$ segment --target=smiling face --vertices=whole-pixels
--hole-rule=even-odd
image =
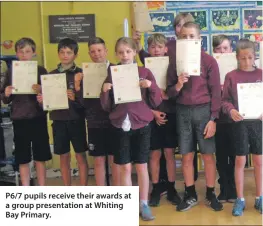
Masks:
[[[108,52],[104,44],[103,44],[97,43],[99,44],[92,44],[89,48],[89,54],[92,61],[96,63],[105,63],[107,60],[107,52]]]

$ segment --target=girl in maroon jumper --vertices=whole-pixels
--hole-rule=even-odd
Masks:
[[[150,123],[153,119],[153,114],[150,107],[156,107],[162,102],[160,90],[150,70],[142,67],[138,67],[138,72],[139,72],[142,100],[137,102],[118,104],[114,104],[112,88],[113,89],[111,74],[108,75],[102,88],[101,97],[101,102],[103,109],[110,112],[109,116],[112,124],[115,128],[116,147],[116,151],[114,154],[114,162],[120,166],[121,180],[121,186],[131,186],[132,184],[131,178],[132,162],[134,163],[137,173],[140,192],[140,213],[143,220],[153,220],[154,218],[148,205],[149,177],[147,164],[150,153]],[[120,64],[133,64],[136,53],[136,45],[132,39],[124,37],[118,40],[115,47],[116,54],[120,61]]]
[[[232,71],[226,75],[223,91],[222,106],[223,113],[230,115],[228,116],[234,121],[233,126],[233,140],[236,157],[235,162],[235,181],[237,194],[237,198],[232,211],[232,215],[237,216],[242,216],[245,208],[245,202],[243,190],[244,184],[244,169],[246,161],[246,155],[251,153],[253,161],[256,186],[256,198],[254,208],[262,214],[262,115],[259,115],[259,119],[249,120],[244,120],[242,116],[239,112],[237,89],[237,84],[242,83],[251,83],[262,82],[262,70],[254,67],[255,57],[255,44],[247,39],[242,39],[237,43],[237,47],[236,54],[237,52],[238,69]]]

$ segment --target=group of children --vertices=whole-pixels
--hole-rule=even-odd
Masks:
[[[96,185],[105,186],[105,160],[107,155],[112,170],[113,186],[132,186],[132,164],[134,164],[137,173],[140,195],[140,214],[143,220],[154,220],[149,206],[159,206],[162,191],[167,190],[167,200],[177,207],[177,211],[185,211],[196,205],[198,199],[195,187],[194,167],[193,162],[198,144],[205,168],[206,188],[206,204],[217,212],[223,209],[222,201],[235,202],[232,214],[239,217],[245,208],[245,201],[243,193],[245,157],[251,151],[255,168],[256,190],[255,208],[262,213],[262,121],[262,117],[257,120],[245,121],[238,112],[237,83],[262,82],[262,70],[254,67],[255,49],[253,42],[246,40],[240,40],[237,45],[237,53],[238,68],[227,74],[223,89],[221,89],[219,70],[216,59],[201,50],[201,76],[194,76],[184,73],[177,76],[176,63],[176,41],[169,41],[161,34],[153,34],[148,40],[148,54],[140,47],[140,32],[135,32],[132,38],[123,37],[117,40],[115,50],[120,65],[133,64],[138,51],[143,64],[146,57],[169,56],[170,61],[167,73],[167,89],[163,91],[159,88],[151,71],[147,68],[138,66],[142,101],[119,104],[114,104],[114,94],[110,68],[113,64],[107,60],[107,49],[104,41],[100,38],[94,38],[88,43],[91,60],[96,63],[108,63],[108,75],[102,86],[100,98],[83,99],[83,78],[82,69],[77,67],[74,62],[78,53],[78,45],[74,40],[67,38],[60,41],[58,45],[58,56],[61,63],[49,74],[66,73],[68,91],[69,109],[50,111],[50,118],[53,122],[52,126],[54,142],[54,152],[60,156],[60,167],[64,185],[71,185],[70,162],[70,141],[73,145],[78,165],[81,185],[87,185],[88,167],[86,156],[87,149],[95,160],[95,173]],[[29,185],[29,163],[31,159],[31,142],[33,151],[33,158],[36,163],[38,185],[45,185],[45,162],[51,159],[47,126],[47,114],[42,108],[43,98],[41,92],[40,76],[49,73],[42,67],[38,65],[38,84],[32,85],[37,95],[12,95],[12,68],[8,72],[8,78],[1,93],[1,100],[5,103],[12,103],[11,117],[14,125],[15,158],[19,166],[22,184]],[[175,20],[175,31],[178,39],[200,39],[199,25],[194,22],[190,14],[180,13]],[[175,187],[175,166],[174,151],[177,145],[182,156],[182,165],[185,187],[184,198],[179,196]],[[19,60],[32,60],[36,46],[32,39],[22,38],[14,45]],[[224,53],[232,51],[230,40],[225,36],[218,36],[213,43],[214,52]],[[219,173],[220,195],[215,197],[216,167]],[[153,187],[148,204],[149,183],[148,162]],[[167,181],[163,187],[160,176],[167,169]],[[160,161],[163,151],[166,161],[166,167],[160,169]],[[85,117],[87,122],[88,144],[86,140]],[[214,152],[217,157],[215,163]]]

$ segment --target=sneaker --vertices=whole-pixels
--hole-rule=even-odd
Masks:
[[[185,194],[184,197],[183,201],[178,205],[176,210],[181,212],[186,211],[193,207],[193,206],[197,205],[197,198],[192,197]]]
[[[255,203],[254,207],[258,212],[262,214],[262,205],[263,199],[262,201],[262,197],[261,195],[259,199],[255,199]]]
[[[168,190],[167,196],[167,200],[172,203],[172,204],[177,206],[178,205],[182,202],[182,200],[177,191],[175,190],[177,189],[173,189],[170,193]]]
[[[243,214],[244,208],[245,210],[245,201],[243,201],[239,198],[237,198],[235,202],[233,207],[232,214],[234,216],[242,216]]]
[[[220,202],[216,197],[215,193],[213,193],[211,197],[208,198],[207,196],[205,200],[207,206],[209,206],[211,208],[215,211],[219,211],[223,210],[223,206],[221,202],[220,204]]]
[[[142,220],[146,221],[150,221],[155,219],[156,218],[152,215],[150,207],[147,205],[143,204],[140,209],[140,215],[142,219]]]
[[[158,188],[153,188],[153,189],[150,195],[149,206],[156,207],[160,205],[160,197],[161,199],[160,194],[160,192]]]
[[[231,190],[229,190],[227,197],[227,202],[231,203],[235,203],[236,199],[237,199],[237,195],[236,190],[235,188],[231,188]]]
[[[223,191],[225,190],[221,190],[221,191],[217,198],[220,203],[224,203],[227,202],[228,199],[227,198],[226,192]]]

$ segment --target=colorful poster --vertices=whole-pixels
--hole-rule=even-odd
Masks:
[[[151,2],[147,2],[148,10],[151,11],[160,10],[164,10],[165,8],[165,2],[163,1],[149,1]]]
[[[174,29],[173,25],[175,16],[175,12],[150,12],[150,15],[152,23],[154,27],[154,31],[152,32],[173,32],[174,30]]]
[[[262,32],[262,20],[263,18],[262,13],[262,9],[243,9],[243,29],[246,30],[261,30]]]
[[[209,36],[207,35],[201,35],[201,40],[202,38],[201,43],[202,50],[203,48],[205,52],[209,53],[210,50],[209,45],[210,47],[209,42]]]
[[[189,11],[185,11],[183,10],[178,12],[190,13],[193,17],[196,23],[198,23],[200,27],[201,31],[208,31],[208,10],[201,10]]]
[[[257,2],[255,1],[167,1],[166,4],[166,8],[169,10],[176,10],[180,8],[187,8],[191,9],[196,8],[208,8],[227,7],[231,6],[234,7],[238,7],[242,6],[251,7],[255,7]]]
[[[246,32],[245,34],[244,32],[244,38],[246,38],[250,40],[251,41],[255,42],[256,48],[256,53],[259,54],[260,46],[260,41],[263,41],[263,34],[261,33],[250,33]]]
[[[230,31],[230,30],[234,31],[236,30],[240,30],[240,13],[239,9],[220,9],[214,10],[213,8],[210,12],[211,16],[210,15],[211,21],[211,29],[214,31],[221,31],[225,30]]]

